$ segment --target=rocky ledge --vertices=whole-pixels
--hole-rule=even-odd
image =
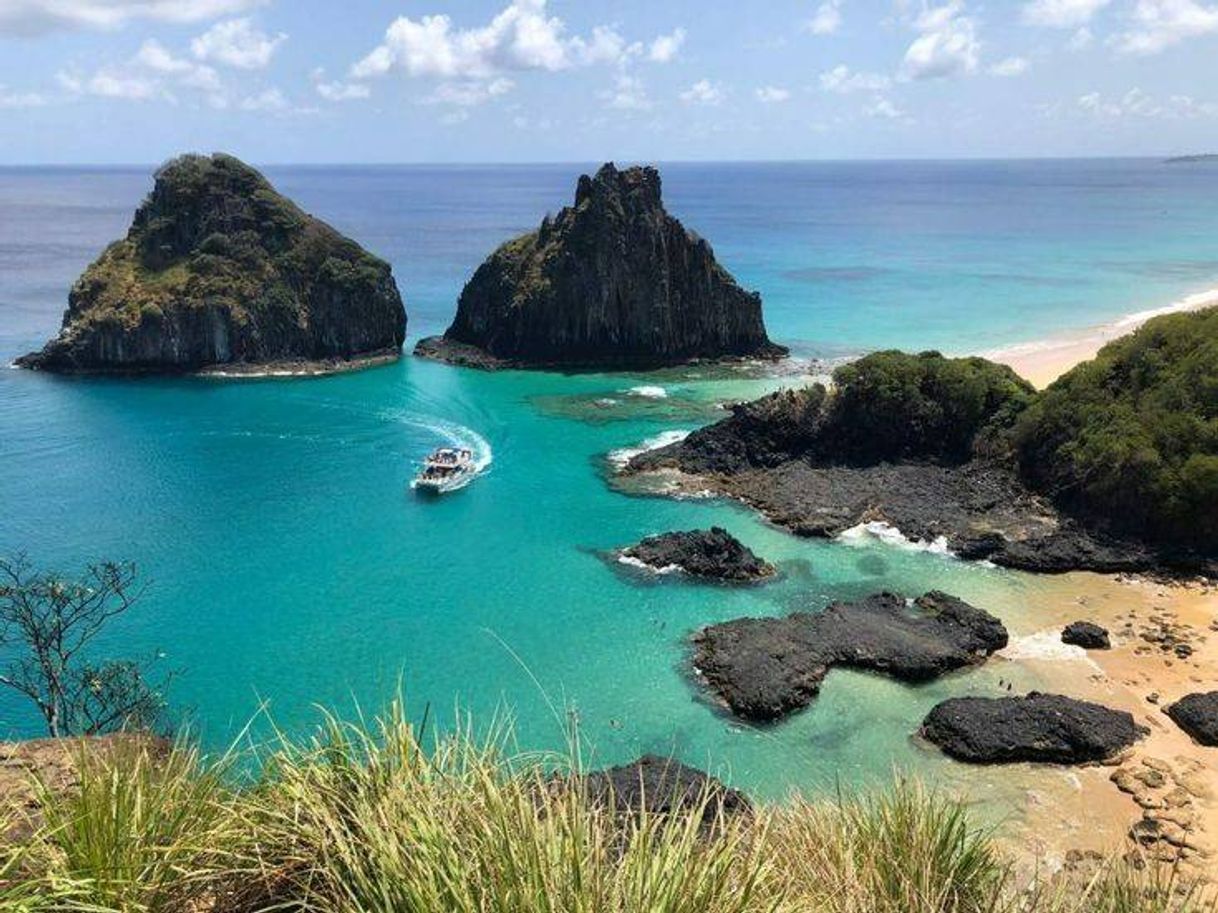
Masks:
[[[673,567],[695,577],[733,583],[760,581],[775,576],[775,568],[754,553],[722,528],[714,527],[708,530],[670,532],[645,538],[637,544],[621,550],[620,557],[633,564],[641,564],[660,573]]]
[[[1218,691],[1191,693],[1166,708],[1167,715],[1183,730],[1202,745],[1218,747]]]
[[[934,591],[917,598],[912,611],[902,596],[883,592],[852,603],[833,603],[819,614],[797,613],[781,618],[743,618],[707,627],[694,636],[693,666],[712,691],[739,717],[758,722],[773,721],[812,702],[830,669],[837,666],[880,672],[904,681],[921,682],[979,662],[1007,644],[1008,634],[999,619],[950,595]]]
[[[590,802],[619,812],[664,815],[702,811],[704,825],[712,825],[718,818],[748,813],[752,808],[748,800],[741,792],[728,787],[715,777],[671,759],[646,754],[632,763],[582,775],[583,787]]]
[[[1080,620],[1068,624],[1062,631],[1061,639],[1063,643],[1076,646],[1090,650],[1108,650],[1111,646],[1109,632],[1101,626],[1094,623]]]
[[[573,205],[545,218],[538,230],[506,242],[481,265],[463,289],[454,320],[443,336],[424,339],[416,346],[415,354],[473,367],[578,368],[647,368],[710,359],[779,357],[787,351],[769,341],[765,331],[759,294],[745,291],[717,261],[709,243],[686,229],[663,208],[660,176],[654,168],[635,167],[620,171],[611,163],[579,179]]]
[[[920,734],[952,758],[971,763],[1049,762],[1063,764],[1080,764],[1110,759],[1132,745],[1148,731],[1136,724],[1131,714],[1107,708],[1101,705],[1058,695],[1031,692],[1025,696],[993,698],[975,697],[952,698],[936,705],[924,720]]]
[[[137,210],[126,237],[111,244],[74,284],[60,334],[40,351],[18,359],[19,366],[58,372],[192,372],[226,366],[249,374],[258,366],[274,368],[267,373],[313,373],[397,357],[405,338],[406,314],[389,265],[280,195],[260,173],[229,155],[210,156],[186,155],[169,162],[156,173],[153,190]]]
[[[617,484],[646,489],[648,478],[661,478],[665,492],[700,494],[710,491],[740,500],[797,535],[830,538],[860,524],[876,521],[890,524],[911,540],[942,541],[959,557],[1037,572],[1093,571],[1126,572],[1179,568],[1192,572],[1203,570],[1190,555],[1182,560],[1069,515],[1024,481],[1011,451],[1012,426],[1036,393],[1008,369],[978,358],[952,359],[933,353],[880,352],[837,370],[832,391],[820,385],[780,392],[732,407],[731,416],[694,432],[681,441],[633,457]]]

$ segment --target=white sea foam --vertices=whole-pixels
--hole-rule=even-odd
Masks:
[[[838,541],[851,546],[863,546],[873,542],[879,542],[888,546],[908,551],[921,551],[950,557],[954,557],[948,546],[946,537],[940,536],[931,541],[909,539],[897,528],[883,521],[871,521],[854,526],[839,533],[837,537]]]
[[[473,430],[457,423],[433,417],[391,410],[387,410],[381,413],[382,417],[428,431],[444,441],[447,446],[471,450],[474,472],[460,475],[445,491],[454,491],[465,486],[476,476],[486,471],[493,461],[493,450],[489,442],[482,436]]]
[[[607,459],[614,468],[619,471],[625,468],[632,459],[640,454],[676,443],[682,440],[690,434],[690,430],[668,430],[647,439],[632,447],[621,448],[610,451],[607,455]]]
[[[619,563],[644,570],[661,575],[666,575],[680,572],[682,570],[680,566],[675,564],[670,564],[657,568],[637,558],[623,554],[618,557]]]
[[[1007,647],[999,651],[999,655],[1011,660],[1069,661],[1086,663],[1098,669],[1098,665],[1088,656],[1087,651],[1080,647],[1062,642],[1060,629],[1048,629],[1028,635],[1012,638]]]
[[[626,392],[631,396],[650,399],[662,399],[667,398],[668,394],[664,387],[657,385],[640,385],[630,388]]]

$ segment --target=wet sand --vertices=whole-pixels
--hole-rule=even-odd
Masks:
[[[991,662],[1009,663],[1043,683],[1043,689],[1129,711],[1150,733],[1116,763],[1078,767],[1027,764],[957,769],[948,787],[1002,815],[997,835],[1029,866],[1054,869],[1064,864],[1071,850],[1125,854],[1132,850],[1162,861],[1180,860],[1198,873],[1218,864],[1218,749],[1199,746],[1167,717],[1163,708],[1189,692],[1218,689],[1218,589],[1202,584],[1163,584],[1144,579],[1077,573],[1048,580],[1035,596],[1035,603],[1008,620],[1013,642]],[[1094,621],[1111,631],[1112,650],[1086,651],[1060,643],[1060,628],[1074,620]],[[1145,817],[1158,821],[1136,825],[1143,838],[1139,845],[1130,838],[1130,828]]]

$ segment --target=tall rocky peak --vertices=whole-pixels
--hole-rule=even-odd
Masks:
[[[760,295],[743,290],[717,261],[709,244],[685,228],[662,207],[660,174],[652,167],[636,167],[620,170],[610,163],[577,182],[574,204],[543,220],[538,230],[505,243],[480,266],[461,293],[455,318],[443,337],[424,339],[415,350],[418,354],[481,367],[645,367],[731,357],[779,357],[786,350],[770,342],[763,326]]]
[[[73,285],[60,334],[40,351],[17,360],[21,366],[61,372],[165,372],[202,370],[213,366],[308,362],[314,367],[339,367],[365,358],[398,355],[405,336],[406,313],[389,265],[279,194],[259,172],[229,155],[183,155],[157,170],[152,191],[138,208],[126,237],[109,245]]]

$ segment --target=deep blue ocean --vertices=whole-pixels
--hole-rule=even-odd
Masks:
[[[796,378],[697,368],[640,375],[481,373],[406,358],[391,366],[319,379],[84,379],[0,369],[0,552],[26,551],[36,564],[71,570],[100,557],[134,560],[150,587],[141,604],[108,631],[100,649],[115,656],[160,652],[180,672],[170,698],[210,746],[223,746],[265,703],[277,726],[299,733],[318,720],[316,706],[375,711],[401,686],[412,713],[446,721],[460,708],[480,721],[511,713],[523,748],[561,748],[574,721],[592,763],[617,762],[649,750],[713,767],[763,795],[885,775],[895,767],[941,772],[947,764],[908,738],[927,709],[943,696],[996,688],[998,676],[1035,686],[1033,672],[995,664],[916,689],[873,676],[834,672],[814,707],[779,726],[760,730],[739,726],[708,703],[690,681],[684,637],[697,626],[745,614],[774,614],[885,588],[915,594],[939,586],[1000,612],[1016,631],[1036,631],[1036,610],[1057,597],[1058,583],[871,541],[853,544],[799,541],[729,503],[627,497],[608,486],[606,453],[716,419],[722,401],[756,395]],[[1103,323],[1218,285],[1218,168],[1111,161],[663,165],[668,209],[705,237],[743,285],[761,291],[770,334],[802,359],[832,359],[880,347],[979,352]],[[410,315],[408,344],[447,325],[464,280],[495,246],[569,202],[587,164],[519,167],[268,167],[276,187],[392,263]],[[141,169],[0,169],[0,361],[6,362],[56,333],[71,282],[107,242],[121,235],[152,179]],[[605,560],[602,552],[657,531],[722,524],[784,571],[777,584],[738,591],[645,577]],[[420,500],[406,487],[421,456],[444,441],[466,442],[490,464],[468,488],[438,500]],[[0,692],[0,737],[37,735],[37,718],[18,699]]]

